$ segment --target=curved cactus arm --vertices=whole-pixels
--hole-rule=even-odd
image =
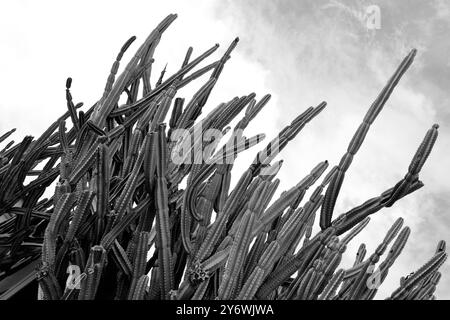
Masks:
[[[444,252],[439,252],[433,256],[431,260],[426,263],[409,278],[397,289],[391,294],[391,299],[400,299],[407,294],[410,289],[425,277],[434,272],[444,263],[447,258],[447,254]]]
[[[205,167],[197,173],[192,173],[188,181],[186,189],[183,195],[183,201],[181,209],[181,235],[183,246],[188,253],[192,253],[193,247],[190,234],[191,230],[191,223],[190,216],[191,216],[202,223],[207,223],[209,214],[208,203],[211,207],[211,200],[207,201],[207,198],[200,198],[197,203],[197,189],[201,182],[213,173],[216,168],[213,164],[209,166]],[[200,236],[203,236],[203,231],[199,231],[201,232]],[[213,188],[207,191],[212,192]],[[199,212],[197,209],[197,205],[199,206]],[[203,207],[204,204],[207,207]]]
[[[392,206],[395,202],[405,194],[412,183],[413,183],[418,179],[418,175],[428,157],[431,152],[437,138],[438,134],[438,130],[437,130],[439,126],[436,123],[427,133],[412,160],[408,169],[408,173],[405,175],[404,179],[395,186],[392,192],[390,197],[383,202],[384,206],[388,207]]]
[[[363,121],[355,133],[347,149],[338,166],[338,173],[333,178],[325,194],[325,200],[322,209],[322,215],[327,218],[324,222],[322,228],[328,228],[331,224],[332,216],[337,198],[346,173],[355,155],[361,146],[371,125],[379,114],[402,76],[412,63],[416,54],[416,50],[414,48],[402,62],[381,92],[375,100],[368,111]]]
[[[103,126],[104,122],[118,101],[120,96],[139,62],[143,57],[148,48],[159,34],[160,34],[175,20],[177,16],[173,14],[166,17],[156,28],[157,32],[152,32],[147,38],[137,51],[133,58],[130,60],[125,69],[117,79],[113,85],[110,92],[105,99],[102,99],[95,109],[91,117],[94,123],[100,126]]]
[[[386,206],[384,204],[385,199],[389,199],[392,194],[394,188],[390,188],[377,197],[372,198],[368,200],[364,203],[341,215],[332,222],[333,226],[337,229],[336,234],[340,235],[347,231],[354,226],[364,219],[368,216],[377,212]],[[423,183],[421,181],[417,181],[410,185],[406,193],[403,194],[402,197],[407,195],[423,187]]]
[[[117,74],[120,64],[120,62],[123,56],[126,51],[136,39],[136,38],[137,37],[133,36],[127,40],[121,48],[120,51],[117,56],[116,59],[111,68],[111,70],[106,83],[102,99],[106,99],[106,98],[110,92],[114,83],[116,74]]]

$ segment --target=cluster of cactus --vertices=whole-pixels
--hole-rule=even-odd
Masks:
[[[280,181],[275,178],[283,161],[272,160],[304,127],[326,107],[326,102],[307,109],[282,130],[256,157],[232,189],[230,184],[233,161],[239,153],[259,143],[264,135],[246,138],[241,133],[271,98],[269,94],[257,101],[254,93],[222,103],[200,121],[198,117],[239,39],[235,39],[220,59],[196,71],[190,72],[217,49],[218,44],[193,60],[190,47],[179,70],[165,80],[163,71],[153,88],[150,79],[154,53],[163,33],[177,16],[169,15],[151,33],[116,79],[121,57],[136,38],[129,39],[120,51],[110,73],[102,98],[86,111],[78,111],[82,104],[74,104],[70,90],[72,81],[68,79],[66,85],[67,111],[37,139],[27,136],[19,143],[10,142],[0,153],[0,298],[7,299],[34,283],[38,284],[34,298],[54,300],[125,299],[372,299],[405,245],[410,233],[401,218],[396,221],[374,253],[367,257],[365,245],[361,244],[354,265],[349,269],[338,268],[348,243],[368,225],[370,215],[424,186],[418,176],[437,138],[438,126],[433,125],[418,148],[404,178],[380,195],[333,219],[334,208],[346,172],[373,122],[381,111],[397,83],[413,61],[417,50],[411,50],[373,103],[353,137],[340,163],[327,172],[328,161],[321,162],[297,184],[272,200]],[[418,270],[403,279],[388,299],[432,299],[441,274],[437,271],[446,259],[445,243],[441,240],[433,257]],[[173,162],[173,156],[194,131],[212,129],[228,133],[228,124],[246,109],[232,131],[231,139],[220,148],[216,148],[219,141],[203,139],[187,145],[191,148],[211,148],[210,158],[193,161]],[[179,89],[207,73],[210,77],[185,106],[183,98],[175,97]],[[319,185],[304,202],[305,193],[320,179]],[[42,198],[56,182],[53,197]],[[188,135],[174,138],[177,129],[183,129]],[[320,224],[320,231],[312,235],[315,220]],[[224,163],[219,160],[231,154],[231,161]],[[9,137],[11,131],[0,137],[0,143]],[[127,103],[119,105],[120,97],[125,97]],[[25,185],[25,178],[37,177]],[[66,121],[71,122],[70,129],[66,130]],[[163,121],[170,117],[168,128]]]

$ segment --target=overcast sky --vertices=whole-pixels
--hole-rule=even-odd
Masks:
[[[218,43],[222,46],[212,59],[216,59],[237,35],[240,41],[225,69],[207,106],[209,110],[219,103],[254,91],[258,98],[269,92],[274,97],[248,129],[248,135],[263,132],[270,137],[308,107],[327,100],[328,106],[280,155],[285,161],[279,176],[281,180],[280,191],[296,183],[320,161],[327,159],[334,165],[344,153],[348,143],[370,105],[404,56],[414,47],[419,50],[416,60],[404,77],[373,126],[348,172],[336,208],[336,214],[344,212],[391,187],[405,175],[409,162],[422,138],[434,122],[440,124],[438,141],[420,177],[425,184],[424,188],[373,217],[369,225],[347,250],[344,263],[350,266],[360,242],[366,242],[370,255],[393,222],[401,216],[413,231],[402,255],[394,265],[378,296],[383,299],[397,286],[400,276],[409,274],[431,257],[439,240],[450,240],[450,182],[450,110],[450,60],[449,56],[450,6],[447,0],[375,1],[352,0],[348,1],[317,0],[241,1],[20,1],[0,3],[0,132],[17,126],[16,140],[20,140],[24,134],[38,135],[58,116],[65,112],[65,78],[73,77],[72,93],[75,101],[90,106],[101,96],[109,70],[122,43],[132,35],[137,35],[139,43],[168,13],[178,13],[178,18],[164,35],[155,55],[155,70],[157,74],[168,62],[168,75],[177,70],[188,46],[193,46],[195,55]],[[380,7],[380,29],[369,29],[360,17],[371,4]],[[438,298],[450,298],[450,269],[447,262],[442,269],[443,277],[437,291]],[[255,155],[250,153],[239,158],[235,169],[244,169]],[[135,43],[123,60],[129,59],[132,51],[138,47]],[[199,88],[203,83],[199,80],[191,89]],[[179,92],[190,99],[191,91]]]

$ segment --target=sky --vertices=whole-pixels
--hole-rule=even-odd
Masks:
[[[327,159],[333,165],[338,162],[369,107],[403,58],[413,48],[419,49],[416,59],[401,81],[372,127],[347,174],[335,210],[336,215],[346,211],[391,187],[405,175],[411,158],[426,132],[435,123],[440,124],[438,141],[420,176],[426,187],[373,216],[368,227],[354,240],[345,253],[343,265],[351,266],[359,243],[366,243],[369,254],[373,252],[392,223],[400,216],[413,231],[405,248],[376,297],[381,299],[388,296],[398,285],[399,278],[415,270],[431,257],[439,240],[450,240],[450,218],[447,211],[450,206],[450,152],[450,108],[450,60],[449,56],[450,4],[445,0],[421,1],[354,0],[188,1],[48,1],[17,1],[0,3],[0,130],[18,129],[13,138],[19,141],[25,134],[38,135],[58,116],[65,112],[65,81],[68,76],[73,77],[72,92],[75,101],[90,106],[101,96],[111,65],[124,41],[134,34],[138,39],[122,60],[127,60],[138,45],[168,13],[178,13],[178,18],[164,34],[155,54],[154,79],[167,62],[167,75],[177,71],[188,46],[194,46],[194,57],[218,42],[221,46],[210,62],[219,57],[234,38],[239,35],[240,40],[206,106],[206,112],[222,102],[254,91],[259,98],[269,92],[273,98],[246,131],[248,136],[264,132],[270,138],[308,107],[327,101],[328,105],[278,157],[284,161],[280,174],[280,192],[297,183],[319,162]],[[436,293],[438,298],[450,300],[450,269],[447,261],[441,269],[443,276]],[[235,171],[243,171],[262,146],[239,157]],[[188,98],[203,84],[201,80],[179,94]],[[364,21],[364,13],[379,7],[379,11]]]

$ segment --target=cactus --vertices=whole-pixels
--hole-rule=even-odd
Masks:
[[[249,138],[242,133],[271,99],[268,94],[259,99],[252,93],[223,102],[199,120],[211,94],[219,85],[218,80],[240,38],[235,39],[220,58],[204,67],[200,64],[219,48],[217,44],[192,60],[193,48],[187,50],[179,70],[168,76],[171,68],[166,66],[153,84],[152,68],[155,50],[164,32],[177,17],[172,14],[165,18],[147,38],[118,76],[118,69],[124,54],[136,39],[132,37],[123,45],[112,66],[100,99],[87,110],[77,112],[83,105],[74,103],[71,92],[72,78],[66,80],[67,111],[36,139],[28,135],[21,142],[7,141],[16,129],[8,131],[0,136],[0,142],[8,143],[0,152],[0,258],[0,298],[7,299],[35,280],[39,285],[39,298],[55,300],[128,299],[265,299],[346,300],[373,299],[405,246],[411,231],[399,217],[374,252],[368,256],[365,244],[361,244],[352,267],[345,269],[340,264],[348,245],[370,222],[369,216],[423,187],[419,174],[437,139],[439,126],[434,124],[424,137],[403,179],[391,188],[333,219],[337,199],[347,171],[375,119],[415,58],[416,50],[412,50],[400,65],[367,112],[339,164],[328,170],[328,161],[321,161],[298,183],[274,198],[280,182],[276,177],[284,160],[273,160],[314,119],[325,110],[326,102],[308,108],[287,125],[260,151],[234,186],[230,178],[235,172],[234,161],[241,153],[258,146],[265,137],[262,133]],[[442,275],[439,269],[447,258],[445,241],[440,241],[433,257],[414,273],[401,279],[400,285],[388,299],[435,300],[435,291]],[[208,78],[187,104],[177,91],[207,74]],[[51,198],[41,198],[50,189],[54,181],[56,185]],[[221,137],[231,131],[231,137],[220,148]],[[206,135],[210,129],[221,135],[211,137]],[[67,276],[66,268],[80,272]],[[127,103],[117,105],[122,95]],[[314,188],[308,198],[304,199],[309,188]],[[16,270],[31,270],[24,275]],[[316,223],[321,229],[314,235]],[[25,184],[26,177],[36,178]],[[44,161],[43,169],[35,167]]]

